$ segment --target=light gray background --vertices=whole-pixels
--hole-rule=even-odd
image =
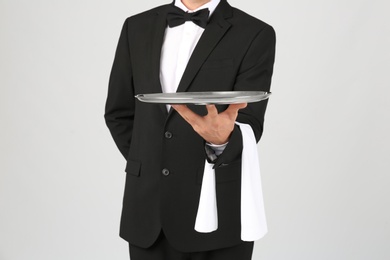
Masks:
[[[266,118],[266,129],[259,146],[266,207],[270,233],[257,243],[253,259],[276,260],[369,260],[390,260],[390,189],[390,154],[389,81],[390,55],[389,2],[384,0],[307,0],[285,1],[276,0],[248,1],[230,0],[231,4],[273,25],[277,33],[277,56],[271,98]],[[0,132],[0,260],[87,260],[128,259],[127,244],[117,236],[124,182],[124,160],[117,150],[104,123],[103,114],[109,74],[122,23],[126,17],[167,2],[160,0],[137,1],[131,0],[34,0],[0,0]]]

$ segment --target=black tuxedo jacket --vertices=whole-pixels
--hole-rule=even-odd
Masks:
[[[200,193],[203,170],[206,157],[204,146],[206,142],[174,111],[167,112],[165,105],[141,103],[134,98],[135,94],[157,93],[162,91],[159,78],[160,54],[166,25],[166,15],[169,5],[164,5],[128,18],[125,22],[121,33],[110,77],[108,94],[105,113],[105,120],[117,146],[127,161],[126,169],[126,180],[121,221],[120,236],[132,244],[145,248],[152,245],[162,229],[173,246],[183,252],[203,251],[232,246],[240,243],[240,190],[242,141],[240,129],[236,126],[225,150],[215,163],[219,229],[214,232],[206,234],[195,232],[194,227]],[[189,61],[177,91],[269,91],[273,69],[275,49],[275,33],[271,26],[232,7],[225,0],[221,1],[212,16]],[[264,117],[267,101],[248,104],[246,109],[240,110],[237,121],[251,125],[258,142],[262,134]],[[205,114],[206,110],[201,106],[191,106],[193,110],[199,114]],[[218,106],[219,111],[225,110],[227,106]]]

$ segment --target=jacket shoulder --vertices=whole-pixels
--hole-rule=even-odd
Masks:
[[[133,15],[127,18],[126,20],[130,23],[136,22],[145,21],[145,19],[149,19],[152,16],[158,15],[158,14],[167,10],[168,6],[170,6],[170,4],[165,4],[140,13]]]
[[[231,23],[235,26],[244,28],[247,30],[251,30],[256,31],[258,32],[263,30],[264,29],[272,31],[274,31],[273,27],[267,23],[241,10],[234,7],[232,7],[233,13],[232,20],[231,18]]]

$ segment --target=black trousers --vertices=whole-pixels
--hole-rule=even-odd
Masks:
[[[250,260],[252,256],[253,250],[254,242],[243,242],[236,246],[209,251],[188,253],[181,252],[175,249],[170,245],[162,231],[160,236],[152,246],[148,248],[142,248],[129,244],[130,256],[130,260]]]

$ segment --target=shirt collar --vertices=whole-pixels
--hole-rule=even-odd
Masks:
[[[205,4],[194,10],[190,10],[183,4],[181,0],[175,0],[175,6],[183,10],[183,11],[191,13],[191,12],[195,12],[201,9],[208,8],[210,13],[209,16],[211,16],[213,12],[214,12],[220,1],[221,0],[211,0]]]

